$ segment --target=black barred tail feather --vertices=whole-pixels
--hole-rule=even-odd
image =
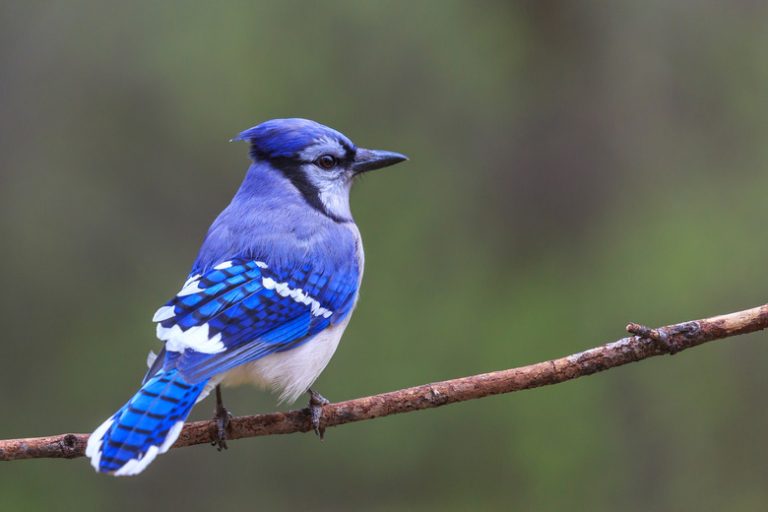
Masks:
[[[92,466],[99,472],[108,473],[118,476],[138,474],[146,468],[158,454],[166,452],[179,436],[185,420],[204,389],[207,381],[191,384],[185,381],[175,369],[158,373],[143,384],[142,388],[117,412],[94,431],[87,443],[86,456],[90,458]]]

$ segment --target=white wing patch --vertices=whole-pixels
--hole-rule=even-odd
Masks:
[[[279,283],[268,277],[264,277],[262,282],[265,289],[274,289],[280,295],[284,297],[290,297],[298,303],[302,303],[311,307],[311,311],[314,316],[322,316],[326,319],[332,315],[332,311],[325,308],[316,300],[307,294],[300,288],[293,289],[286,283]]]
[[[204,291],[203,289],[199,287],[201,277],[199,275],[195,278],[190,278],[181,290],[177,293],[177,297],[181,297],[198,293]]]
[[[175,316],[175,310],[174,306],[164,306],[159,308],[153,317],[152,321],[156,323],[164,321],[169,319]]]
[[[187,348],[200,353],[212,354],[223,352],[227,348],[223,345],[221,332],[214,336],[210,337],[209,325],[207,323],[193,327],[185,331],[181,329],[177,324],[169,328],[165,328],[160,324],[157,325],[157,337],[161,340],[166,342],[165,345],[166,350],[173,352],[184,352]]]
[[[147,362],[147,367],[151,369],[152,366],[157,358],[157,354],[153,351],[151,349],[147,355],[146,364]]]

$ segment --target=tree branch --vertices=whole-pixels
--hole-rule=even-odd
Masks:
[[[768,328],[768,304],[750,309],[714,317],[651,329],[635,324],[628,324],[627,331],[634,335],[594,348],[561,358],[521,367],[439,382],[342,402],[324,405],[323,425],[329,427],[391,415],[442,406],[448,404],[564,382],[651,357],[681,351],[711,341],[762,330]],[[88,434],[64,434],[46,437],[0,440],[0,461],[6,461],[35,458],[74,458],[83,456]],[[298,410],[232,418],[227,439],[236,439],[268,435],[311,431],[309,410]],[[199,421],[186,424],[174,447],[211,443],[215,437],[216,427],[214,421]]]

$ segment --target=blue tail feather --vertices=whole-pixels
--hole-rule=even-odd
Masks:
[[[89,438],[86,453],[95,469],[100,472],[122,475],[132,475],[141,472],[157,455],[168,450],[178,436],[185,420],[205,387],[206,381],[190,384],[175,370],[159,372],[146,381],[138,392],[119,410],[99,427]]]

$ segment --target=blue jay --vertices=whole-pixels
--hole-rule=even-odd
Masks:
[[[219,450],[224,447],[229,413],[222,405],[219,385],[235,385],[248,382],[277,391],[282,401],[293,401],[307,391],[311,394],[312,424],[319,435],[321,404],[328,402],[309,388],[333,356],[355,306],[363,272],[364,258],[360,234],[350,212],[349,193],[355,178],[365,172],[393,165],[408,158],[398,153],[358,148],[340,132],[307,119],[274,119],[244,131],[233,140],[249,141],[252,163],[237,194],[210,227],[188,277],[178,294],[154,314],[158,338],[165,343],[161,353],[147,361],[150,367],[137,394],[95,430],[88,440],[86,453],[96,471],[116,475],[138,475],[159,454],[166,452],[175,442],[192,407],[216,388]]]

